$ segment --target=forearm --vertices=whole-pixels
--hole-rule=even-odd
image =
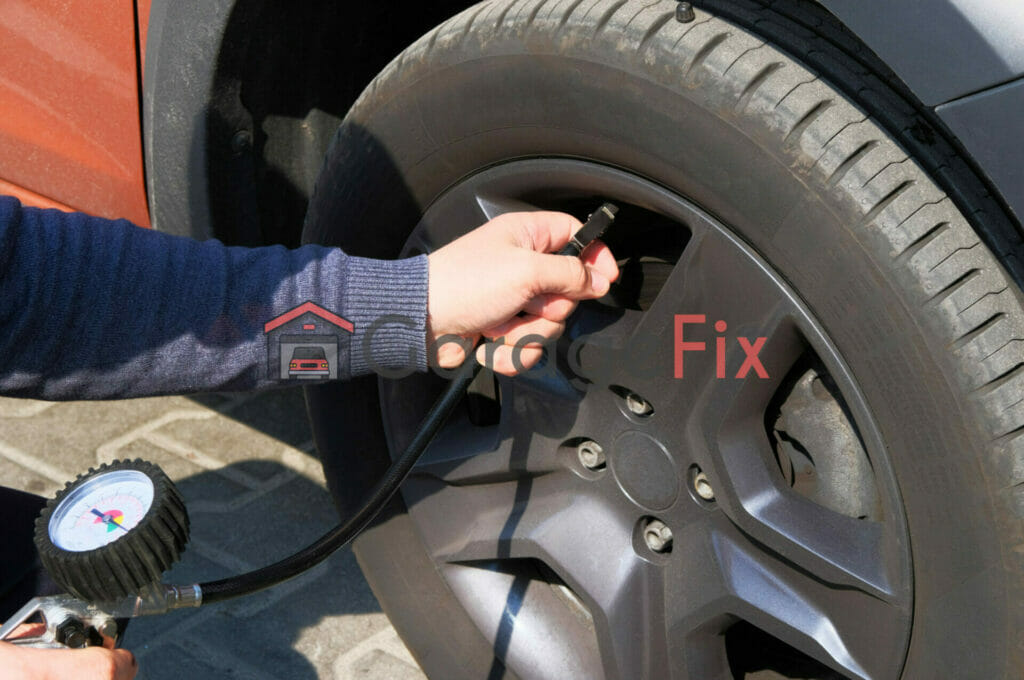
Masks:
[[[259,389],[278,383],[268,366],[268,343],[263,324],[309,300],[353,322],[354,332],[339,359],[339,379],[368,372],[371,363],[390,368],[405,365],[424,368],[427,267],[424,258],[386,262],[350,257],[339,250],[310,245],[293,251],[279,246],[253,249],[229,248],[216,241],[201,242],[136,228],[128,223],[19,207],[16,201],[0,198],[0,393],[52,399],[124,398],[173,393]],[[363,355],[365,335],[380,316],[399,315],[404,320],[374,334],[372,359]]]

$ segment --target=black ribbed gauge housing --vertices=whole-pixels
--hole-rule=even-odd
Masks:
[[[41,561],[53,580],[72,595],[88,602],[105,603],[140,594],[147,586],[159,583],[164,573],[180,556],[189,539],[189,519],[182,496],[167,475],[156,465],[137,459],[112,462],[93,468],[65,486],[44,508],[35,523],[35,542]],[[126,517],[127,513],[113,509],[118,503],[133,511],[132,526],[116,520]],[[148,479],[152,486],[152,501],[145,507],[149,489]],[[84,532],[89,538],[77,543],[75,536]],[[105,511],[92,506],[91,499],[95,499]],[[133,489],[141,489],[144,493],[131,495]]]

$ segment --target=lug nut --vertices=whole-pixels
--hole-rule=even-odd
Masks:
[[[590,470],[596,470],[603,469],[606,464],[606,458],[602,447],[594,441],[588,440],[578,444],[577,451],[579,461],[584,467]]]
[[[596,470],[605,467],[606,463],[606,458],[602,446],[591,440],[587,440],[578,445],[577,450],[580,463],[589,470]]]
[[[644,527],[643,532],[643,536],[646,544],[654,553],[666,553],[671,552],[673,537],[671,529],[660,520],[656,519],[650,519]]]
[[[646,417],[653,413],[653,407],[638,395],[631,392],[625,396],[626,405],[630,412],[637,416]]]
[[[702,471],[698,471],[694,478],[693,483],[694,489],[697,495],[704,500],[710,502],[715,500],[714,490],[707,477]]]

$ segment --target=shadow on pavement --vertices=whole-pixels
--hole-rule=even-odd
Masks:
[[[335,658],[384,625],[382,617],[359,616],[381,612],[350,551],[345,549],[297,579],[252,596],[204,608],[133,621],[125,637],[125,645],[140,658],[140,678],[151,680],[176,679],[189,675],[205,678],[289,678],[300,680],[328,677]],[[337,523],[337,515],[328,493],[320,484],[273,460],[253,460],[233,463],[220,470],[200,473],[176,481],[188,504],[192,526],[191,540],[181,562],[165,577],[165,582],[183,584],[219,579],[275,562],[308,545]],[[257,489],[237,483],[238,478],[258,480]],[[263,422],[272,433],[292,426]],[[242,421],[259,428],[253,417]]]
[[[223,394],[217,393],[193,395],[187,398],[203,407],[217,411],[223,415],[292,447],[306,449],[315,457],[316,453],[311,446],[312,438],[301,385],[251,394]]]

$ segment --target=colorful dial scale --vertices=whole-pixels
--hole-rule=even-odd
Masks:
[[[138,525],[152,506],[154,495],[154,486],[152,480],[142,472],[134,470],[119,470],[97,475],[76,488],[57,506],[50,519],[48,529],[53,544],[59,548],[74,552],[82,552],[96,549],[120,539]]]
[[[179,556],[188,540],[189,521],[181,494],[159,467],[141,460],[111,462],[81,475],[62,490],[46,506],[37,521],[35,541],[41,560],[53,579],[75,597],[89,602],[104,603],[138,595],[151,585],[158,583],[163,573]]]

